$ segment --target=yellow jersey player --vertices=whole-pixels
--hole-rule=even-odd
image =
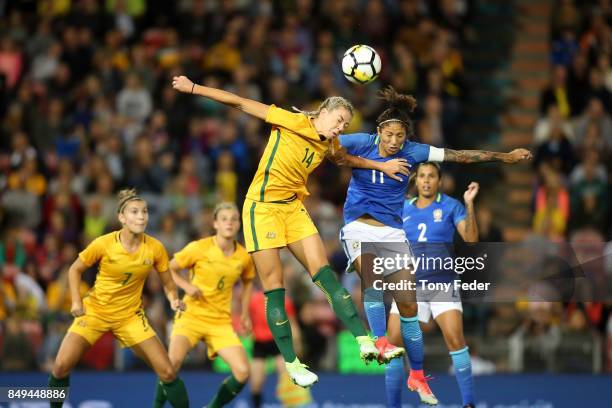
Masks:
[[[292,343],[292,334],[285,308],[285,293],[280,255],[280,248],[287,247],[306,269],[317,286],[322,289],[336,314],[356,338],[359,344],[361,357],[367,362],[377,358],[378,352],[372,340],[367,334],[348,292],[340,284],[327,259],[325,248],[316,228],[302,202],[308,194],[306,187],[307,178],[322,161],[330,146],[330,142],[345,130],[352,118],[353,106],[344,98],[335,96],[326,99],[315,112],[305,112],[293,113],[274,106],[247,99],[225,91],[196,84],[184,76],[173,77],[173,86],[177,91],[203,96],[232,107],[263,120],[272,127],[268,143],[247,194],[242,213],[246,246],[253,260],[265,291],[267,320],[291,379],[300,386],[309,387],[319,378],[297,359]],[[408,172],[400,160],[377,162],[350,156],[344,161],[353,167],[363,167],[378,170],[396,179],[395,172]]]
[[[169,348],[169,356],[174,369],[178,372],[187,353],[201,340],[207,344],[209,357],[213,358],[218,355],[230,366],[232,374],[224,381],[207,407],[212,408],[222,407],[230,402],[243,388],[249,377],[249,365],[246,352],[233,329],[231,321],[231,309],[233,286],[239,279],[242,284],[241,307],[241,321],[244,328],[250,330],[249,306],[255,269],[246,249],[235,240],[240,227],[240,213],[235,203],[219,203],[214,210],[214,225],[216,235],[192,242],[175,254],[170,263],[170,269],[176,282],[186,293],[184,297],[186,311],[177,313],[175,317]],[[166,399],[161,385],[157,391],[155,407],[162,407]],[[189,269],[191,279],[187,280],[178,273],[183,269]]]
[[[147,203],[132,190],[122,190],[118,196],[118,217],[123,229],[102,236],[92,241],[79,255],[69,269],[68,276],[72,303],[71,312],[75,318],[58,351],[49,381],[49,387],[69,387],[69,375],[84,353],[106,332],[112,332],[124,347],[129,347],[149,364],[160,378],[163,389],[173,407],[189,407],[188,397],[183,381],[177,377],[164,347],[149,324],[142,307],[141,295],[146,278],[153,269],[157,271],[163,284],[164,290],[173,310],[184,310],[184,304],[178,297],[176,286],[168,270],[168,257],[164,247],[159,241],[144,233],[148,220]],[[99,269],[94,287],[82,299],[79,292],[82,272],[97,263]],[[51,402],[51,408],[61,407],[63,402]]]

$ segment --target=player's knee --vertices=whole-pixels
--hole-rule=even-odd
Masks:
[[[447,336],[447,346],[449,350],[450,351],[457,351],[463,349],[466,345],[463,336],[457,335],[449,335],[451,336]]]
[[[171,355],[170,358],[170,362],[173,370],[176,374],[179,371],[182,363],[180,359],[174,358]]]
[[[162,368],[158,370],[157,374],[161,381],[166,382],[166,383],[174,381],[176,377],[176,371],[171,364],[167,364],[162,367]]]
[[[250,371],[248,363],[244,362],[244,363],[237,364],[236,366],[232,368],[232,373],[236,380],[240,382],[240,383],[244,383],[248,380],[250,373]]]
[[[397,306],[401,316],[404,317],[413,317],[417,315],[418,307],[416,302],[400,302],[396,304],[398,305]]]
[[[273,270],[266,273],[260,273],[260,278],[262,282],[262,285],[265,291],[268,291],[276,289],[283,288],[283,279],[282,270],[277,270],[279,271]]]
[[[61,359],[56,359],[52,370],[52,375],[56,378],[63,378],[67,377],[70,373],[72,369],[72,368],[65,360]]]

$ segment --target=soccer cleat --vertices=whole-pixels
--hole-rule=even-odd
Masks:
[[[379,356],[379,352],[372,338],[368,336],[357,336],[356,339],[359,345],[361,359],[368,365],[371,361],[377,360],[378,356]]]
[[[393,359],[402,357],[405,353],[405,349],[402,347],[398,347],[389,343],[385,335],[376,339],[375,345],[379,353],[378,358],[379,364],[387,364]]]
[[[312,372],[306,369],[308,366],[300,362],[297,357],[292,363],[286,362],[285,361],[285,365],[290,378],[295,384],[304,388],[308,388],[318,381],[318,376]]]
[[[416,391],[419,395],[421,402],[428,405],[437,405],[438,401],[431,390],[427,383],[427,381],[432,377],[424,377],[418,378],[412,375],[411,374],[407,381],[407,386],[410,391]]]

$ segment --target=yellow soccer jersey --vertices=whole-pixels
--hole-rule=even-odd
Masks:
[[[119,230],[100,237],[91,242],[79,255],[80,260],[89,267],[99,261],[99,270],[93,287],[83,300],[87,314],[88,309],[110,321],[117,321],[126,320],[133,317],[140,309],[143,286],[149,273],[154,268],[159,272],[167,272],[169,267],[168,256],[164,247],[159,241],[144,233],[142,242],[137,251],[131,254],[127,252],[120,242]]]
[[[184,299],[186,306],[186,313],[214,323],[226,323],[231,322],[231,303],[233,286],[239,279],[252,280],[255,276],[255,268],[246,250],[242,245],[235,243],[236,251],[227,258],[217,244],[214,237],[208,237],[191,243],[173,256],[180,267],[189,269],[191,283],[202,291],[203,298],[198,300],[186,295]]]
[[[272,125],[269,141],[259,163],[257,171],[246,195],[251,200],[264,202],[281,201],[291,200],[297,198],[301,200],[309,194],[306,188],[307,176],[321,163],[328,148],[328,141],[322,140],[316,131],[311,121],[304,113],[293,113],[271,105],[267,113],[266,122]]]

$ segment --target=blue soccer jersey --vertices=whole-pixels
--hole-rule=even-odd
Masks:
[[[407,176],[401,176],[402,181],[397,181],[386,176],[382,172],[370,169],[362,169],[354,168],[347,192],[347,196],[344,207],[344,222],[347,224],[367,214],[387,226],[398,228],[402,228],[402,212],[405,194],[409,181]],[[432,160],[432,152],[433,148],[429,145],[406,141],[400,150],[394,156],[381,157],[379,153],[379,137],[375,134],[358,133],[354,134],[341,135],[339,141],[349,154],[376,161],[383,162],[398,158],[406,159],[411,167],[423,162]]]
[[[416,274],[418,280],[426,280],[432,282],[448,282],[457,278],[454,270],[450,267],[451,263],[453,238],[457,224],[466,217],[465,207],[457,200],[444,194],[438,193],[437,197],[431,204],[424,208],[416,208],[417,197],[404,201],[403,216],[403,227],[410,243],[415,258],[421,258]]]

